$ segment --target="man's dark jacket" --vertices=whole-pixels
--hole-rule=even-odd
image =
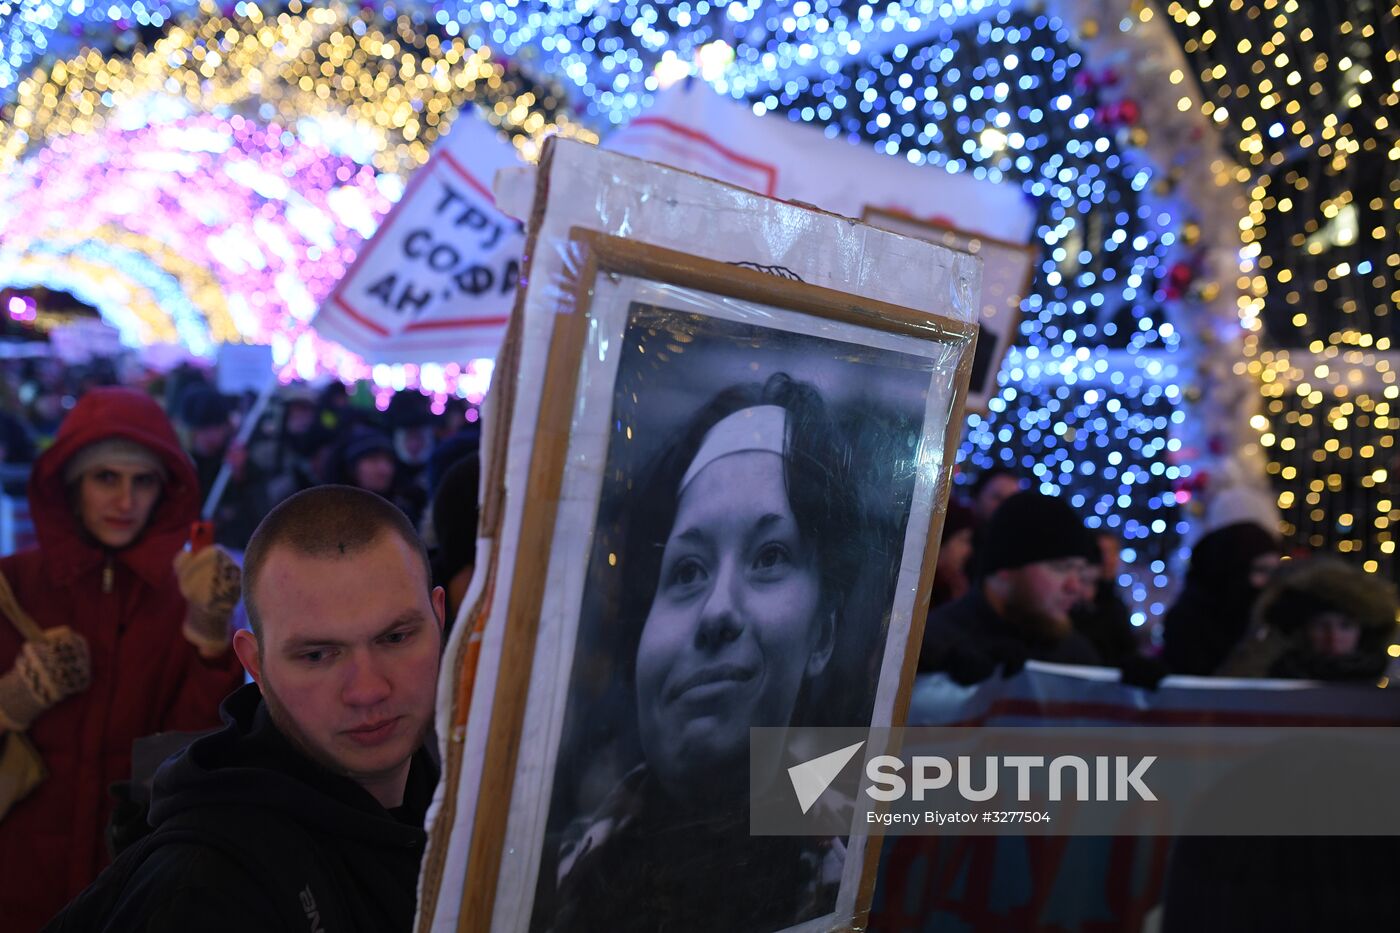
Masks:
[[[437,777],[437,767],[425,748],[413,759],[402,808],[387,811],[361,786],[314,763],[297,751],[273,724],[256,685],[247,685],[230,696],[220,709],[227,727],[200,739],[165,764],[156,775],[150,819],[155,830],[123,854],[46,929],[55,933],[189,930],[212,931],[362,931],[378,933],[410,932],[415,914],[417,877],[425,842],[423,820]]]
[[[985,596],[981,584],[974,584],[971,590],[959,599],[939,607],[928,616],[919,661],[919,672],[946,672],[959,683],[970,684],[986,679],[1000,666],[1004,673],[1015,672],[1028,659],[1067,664],[1097,665],[1103,662],[1090,642],[1081,634],[1071,631],[1059,639],[1044,638],[1015,626],[997,613]]]

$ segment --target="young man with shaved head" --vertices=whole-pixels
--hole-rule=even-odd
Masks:
[[[423,821],[437,778],[437,763],[425,742],[433,717],[443,621],[443,589],[431,587],[426,553],[403,513],[376,495],[350,487],[321,485],[290,497],[264,519],[250,541],[244,564],[244,593],[253,630],[236,633],[234,649],[255,682],[232,694],[223,706],[225,729],[198,740],[162,767],[156,777],[151,816],[154,832],[122,857],[57,920],[51,929],[109,931],[202,930],[409,931],[413,923],[418,870],[425,839]]]

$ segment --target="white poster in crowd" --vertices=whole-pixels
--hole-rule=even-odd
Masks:
[[[703,82],[691,80],[656,94],[654,106],[611,134],[603,148],[674,166],[734,184],[773,197],[805,203],[856,219],[871,207],[1014,243],[1027,243],[1034,226],[1034,208],[1016,184],[1001,184],[949,172],[940,167],[912,164],[903,157],[878,153],[867,143],[856,145],[827,137],[821,129],[792,122],[777,112],[758,117],[748,105],[720,95]]]
[[[219,392],[226,395],[239,395],[247,391],[256,392],[262,390],[274,373],[274,364],[272,352],[270,345],[225,343],[218,346],[216,365],[216,385]]]
[[[77,319],[55,327],[48,334],[49,344],[54,355],[68,365],[83,365],[96,358],[117,356],[125,350],[118,330],[99,318]]]
[[[474,113],[463,113],[439,142],[428,162],[414,174],[401,198],[319,310],[313,324],[322,337],[336,341],[373,363],[463,362],[496,355],[513,304],[523,240],[521,225],[498,211],[490,187],[496,171],[521,164],[513,146],[494,127]]]

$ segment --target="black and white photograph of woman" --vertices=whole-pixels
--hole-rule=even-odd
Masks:
[[[610,443],[532,917],[532,930],[672,930],[779,931],[832,912],[843,877],[845,840],[832,837],[756,837],[748,829],[751,795],[750,728],[869,723],[918,466],[932,360],[649,305],[633,304],[614,390]],[[783,779],[787,761],[757,764],[761,784]]]

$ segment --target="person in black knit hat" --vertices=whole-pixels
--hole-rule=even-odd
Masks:
[[[1090,595],[1086,585],[1088,565],[1099,547],[1075,512],[1061,500],[1028,490],[1006,498],[990,519],[972,571],[974,585],[963,597],[931,613],[925,629],[919,667],[922,672],[946,672],[960,683],[974,683],[989,677],[1000,666],[1007,675],[1019,669],[1026,659],[1097,665],[1101,660],[1089,641],[1074,630],[1070,614],[1074,605]]]
[[[195,382],[187,385],[180,397],[176,417],[198,477],[201,503],[209,495],[225,462],[231,466],[230,477],[212,515],[215,541],[223,547],[236,551],[244,550],[257,524],[273,505],[269,495],[268,477],[261,467],[247,456],[246,446],[236,443],[236,427],[232,419],[235,407],[232,401],[207,384]]]
[[[392,440],[384,432],[366,426],[358,425],[353,427],[339,448],[337,468],[334,477],[334,481],[373,492],[398,506],[416,526],[422,514],[427,500],[427,492],[412,482],[404,482],[401,475],[402,465],[396,456]]]

